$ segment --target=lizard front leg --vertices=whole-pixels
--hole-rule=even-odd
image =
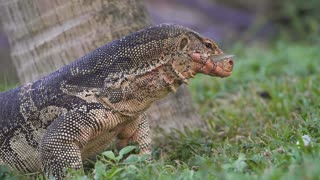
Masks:
[[[128,124],[125,127],[117,136],[118,140],[117,144],[117,148],[120,149],[126,146],[130,141],[133,142],[137,142],[140,149],[140,154],[150,154],[150,145],[151,141],[150,134],[150,128],[148,122],[144,113],[142,113],[139,117]]]
[[[45,134],[41,140],[39,148],[41,165],[43,171],[47,176],[51,175],[59,179],[65,175],[64,171],[68,168],[81,169],[83,165],[82,164],[81,150],[84,148],[90,139],[99,129],[103,129],[102,124],[103,120],[107,118],[106,115],[106,111],[102,109],[88,109],[90,107],[82,106],[59,117],[55,120],[52,123],[48,128]]]

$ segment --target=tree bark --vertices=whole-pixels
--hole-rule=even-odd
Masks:
[[[11,56],[21,83],[31,82],[47,74],[80,57],[102,45],[145,27],[151,25],[147,12],[144,8],[142,0],[90,0],[92,1],[78,0],[67,1],[59,0],[0,0],[0,15],[4,29],[8,36],[11,49]],[[148,111],[151,127],[159,127],[168,132],[172,128],[182,129],[183,126],[198,127],[203,125],[193,106],[188,90],[184,87],[179,89],[176,95],[170,95],[166,98],[155,105]]]
[[[8,86],[10,86],[10,87],[18,82],[18,78],[16,72],[9,54],[9,49],[7,40],[2,30],[1,21],[0,24],[0,91]]]

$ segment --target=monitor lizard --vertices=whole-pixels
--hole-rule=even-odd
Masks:
[[[150,140],[148,122],[143,114],[152,103],[164,97],[170,92],[174,92],[181,84],[186,83],[198,73],[206,74],[211,76],[226,77],[232,73],[233,63],[231,56],[225,55],[221,49],[211,40],[206,38],[190,29],[179,25],[169,24],[162,24],[146,28],[109,43],[99,48],[77,60],[34,82],[25,84],[5,92],[0,93],[0,163],[23,172],[42,172],[49,176],[53,176],[57,178],[63,177],[65,168],[81,169],[83,165],[83,161],[101,152],[110,144],[113,139],[117,139],[117,148],[125,147],[129,141],[137,142],[140,149],[140,155],[149,153]]]

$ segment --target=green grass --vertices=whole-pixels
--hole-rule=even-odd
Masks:
[[[294,44],[281,41],[267,47],[255,44],[249,45],[238,44],[228,52],[236,55],[234,72],[231,77],[223,79],[204,76],[199,76],[191,82],[190,88],[194,99],[203,118],[208,123],[208,131],[195,130],[182,133],[178,131],[166,136],[166,142],[160,142],[153,148],[154,160],[150,163],[145,163],[145,157],[129,156],[129,159],[122,161],[115,160],[113,156],[105,156],[101,155],[98,161],[94,163],[94,168],[90,169],[84,175],[76,171],[69,172],[69,178],[88,179],[219,179],[318,179],[320,175],[320,75],[320,52],[318,47],[307,44]],[[302,140],[303,134],[311,137],[312,145],[304,146]],[[8,171],[1,170],[0,177],[5,177],[1,173]],[[302,145],[296,145],[297,141]],[[12,174],[11,178],[17,176]]]

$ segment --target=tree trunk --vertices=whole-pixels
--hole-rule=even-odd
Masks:
[[[37,79],[47,74],[80,57],[102,45],[150,25],[149,18],[141,0],[93,0],[89,1],[81,0],[64,1],[60,0],[1,0],[0,7],[0,16],[4,29],[8,36],[11,49],[11,55],[21,83],[29,82]],[[178,94],[169,96],[152,107],[148,112],[152,128],[159,127],[167,131],[173,128],[181,129],[185,126],[195,127],[199,127],[203,124],[196,113],[187,89],[185,87],[178,89]]]
[[[16,71],[12,63],[12,61],[8,52],[9,52],[9,49],[7,40],[2,30],[1,21],[0,23],[0,90],[1,92],[2,88],[6,88],[7,86],[11,86],[17,83],[18,81]]]

